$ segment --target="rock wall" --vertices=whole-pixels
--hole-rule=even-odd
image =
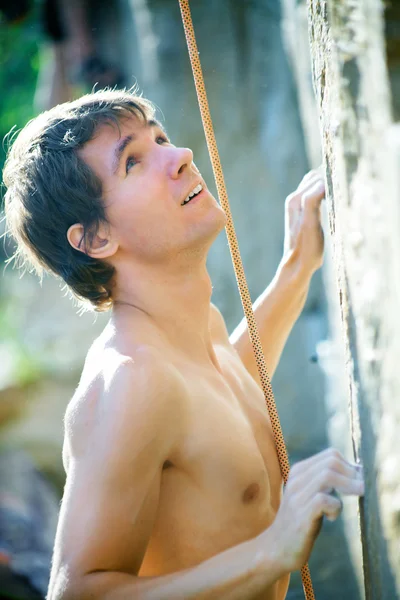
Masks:
[[[360,531],[362,547],[365,594],[366,598],[391,600],[400,596],[400,445],[398,441],[400,430],[400,407],[397,397],[400,391],[400,376],[396,361],[399,349],[400,323],[398,308],[400,299],[399,278],[400,273],[399,160],[400,134],[393,118],[398,103],[390,97],[390,81],[394,91],[398,78],[393,70],[389,81],[386,59],[385,34],[389,32],[388,51],[392,49],[393,28],[388,17],[385,26],[382,3],[378,0],[366,0],[362,3],[345,0],[311,0],[309,7],[309,32],[311,48],[312,74],[316,94],[327,187],[327,203],[334,261],[329,295],[339,299],[342,343],[336,334],[336,347],[344,353],[346,369],[346,394],[349,406],[354,457],[361,460],[365,468],[366,498],[360,502]]]

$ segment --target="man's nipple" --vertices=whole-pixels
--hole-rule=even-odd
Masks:
[[[254,500],[259,495],[260,491],[260,486],[256,483],[251,483],[245,490],[242,496],[242,500],[245,504],[250,502]]]

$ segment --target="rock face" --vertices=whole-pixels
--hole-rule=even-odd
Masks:
[[[355,457],[364,463],[366,488],[365,499],[360,502],[360,532],[362,541],[365,594],[367,598],[391,600],[400,596],[400,407],[398,400],[400,389],[400,372],[396,363],[400,347],[400,321],[398,313],[400,300],[400,223],[399,206],[400,198],[399,169],[400,130],[393,117],[385,50],[383,7],[379,0],[368,0],[358,3],[348,0],[311,0],[309,7],[309,31],[311,47],[312,73],[316,93],[327,186],[327,199],[334,260],[334,278],[330,290],[339,300],[346,371],[345,382],[351,418],[352,443]],[[392,44],[395,29],[386,22],[386,30],[391,36],[388,46],[398,71],[398,62]],[[391,72],[392,89],[398,87],[398,74]]]

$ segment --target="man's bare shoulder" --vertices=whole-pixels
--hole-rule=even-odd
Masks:
[[[118,571],[137,574],[149,539],[157,510],[163,465],[173,461],[180,446],[182,419],[177,415],[180,395],[177,379],[172,368],[157,350],[144,346],[136,346],[128,356],[113,348],[98,347],[87,360],[85,369],[89,369],[66,413],[63,457],[67,475],[63,499],[57,545],[60,550],[54,569],[61,569],[64,561],[78,578],[86,573],[103,570]]]
[[[87,440],[98,435],[114,435],[115,432],[125,430],[128,436],[133,433],[133,429],[139,421],[151,427],[155,425],[155,420],[169,418],[178,410],[178,399],[182,396],[181,383],[179,374],[174,367],[162,354],[158,349],[143,344],[130,349],[129,356],[112,347],[90,350],[79,385],[66,410],[64,421],[65,436],[63,456],[66,470],[72,455],[77,458],[90,446]]]

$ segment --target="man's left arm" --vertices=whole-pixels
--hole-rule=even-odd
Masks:
[[[271,283],[255,302],[253,307],[265,356],[269,376],[272,378],[289,335],[305,304],[312,276],[321,266],[323,262],[324,238],[321,222],[320,206],[325,194],[323,179],[319,171],[311,171],[304,178],[295,192],[289,195],[285,203],[285,230],[284,253],[276,274]],[[246,368],[259,384],[260,381],[245,317],[230,336],[230,341],[234,346]]]

